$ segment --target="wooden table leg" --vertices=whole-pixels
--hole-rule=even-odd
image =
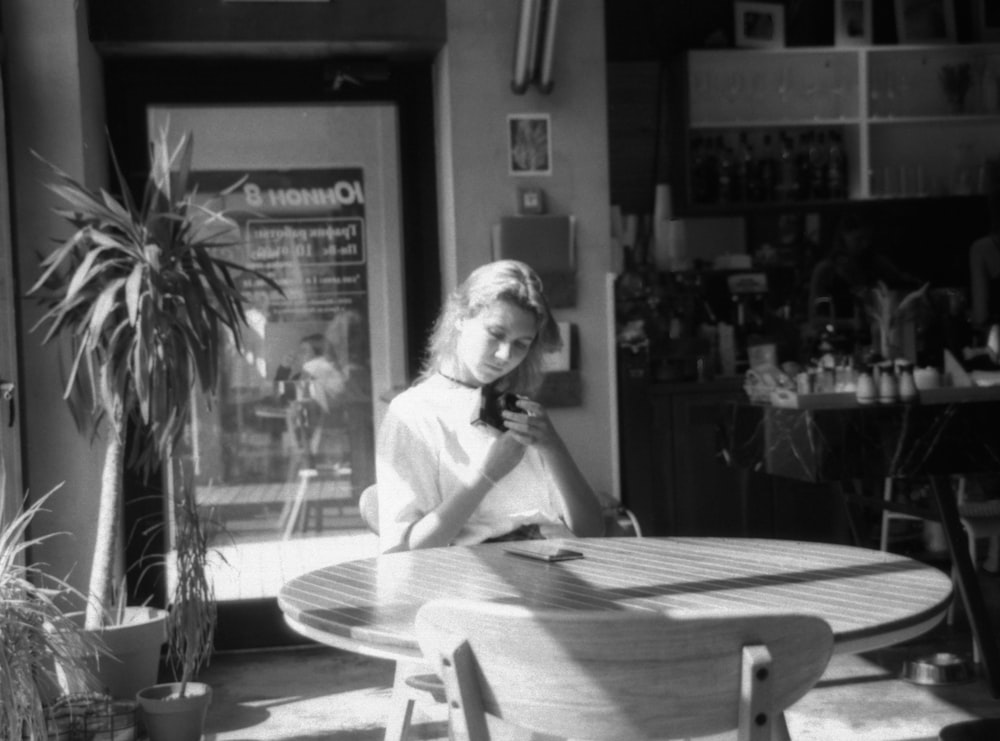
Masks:
[[[951,487],[950,477],[945,476],[931,477],[931,491],[937,507],[952,563],[958,578],[960,592],[976,643],[979,648],[988,684],[993,698],[1000,698],[1000,654],[995,636],[990,626],[990,622],[974,565],[970,557],[966,535],[960,521],[956,499]]]
[[[847,523],[854,546],[866,547],[866,539],[863,534],[863,527],[858,521],[862,519],[857,508],[852,503],[851,498],[845,495],[847,482],[832,482],[831,487],[843,504]],[[855,480],[850,482],[856,496],[860,497],[863,493],[863,482]]]

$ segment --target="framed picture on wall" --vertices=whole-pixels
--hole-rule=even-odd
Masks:
[[[837,46],[859,46],[871,44],[872,40],[872,0],[835,0],[835,41]]]
[[[994,0],[973,0],[975,25],[978,33],[977,40],[982,41],[995,41],[1000,40],[1000,4]]]
[[[785,43],[784,14],[784,6],[773,3],[736,1],[734,5],[734,34],[736,47],[767,48],[783,47]]]
[[[895,10],[897,34],[900,44],[954,43],[956,39],[955,15],[953,0],[895,0]]]
[[[550,118],[549,114],[512,114],[507,116],[509,164],[509,174],[518,176],[550,175],[552,171],[551,156],[551,139]]]

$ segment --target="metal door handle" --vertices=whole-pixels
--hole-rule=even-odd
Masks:
[[[8,410],[8,427],[13,427],[15,420],[15,383],[7,381],[0,381],[0,398],[7,402]]]

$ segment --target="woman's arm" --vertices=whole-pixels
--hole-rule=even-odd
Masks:
[[[580,470],[561,437],[554,427],[543,406],[537,402],[520,398],[519,404],[525,413],[505,411],[503,415],[509,431],[522,443],[536,447],[553,479],[556,489],[559,493],[565,523],[578,538],[604,535],[603,506]]]
[[[470,468],[463,473],[461,488],[443,499],[440,492],[437,468],[439,453],[430,441],[430,435],[422,429],[420,411],[409,408],[397,398],[392,403],[380,429],[377,447],[377,473],[379,504],[380,549],[389,552],[450,545],[494,485],[519,463],[524,454],[524,446],[509,432],[498,436],[480,468]]]
[[[476,509],[496,483],[518,464],[524,454],[524,446],[508,433],[504,433],[494,442],[481,470],[470,470],[460,491],[450,496],[414,523],[409,532],[407,540],[409,550],[450,545],[458,535]]]

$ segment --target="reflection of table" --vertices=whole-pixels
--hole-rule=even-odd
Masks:
[[[868,479],[903,478],[928,478],[936,511],[922,515],[939,518],[957,574],[960,590],[994,697],[1000,696],[1000,657],[958,515],[957,504],[951,489],[950,475],[1000,472],[1000,400],[983,400],[977,402],[875,406],[854,405],[835,409],[786,409],[743,402],[726,403],[723,424],[723,451],[732,464],[746,469],[812,482],[832,482],[840,490],[840,484]]]
[[[291,580],[279,591],[278,602],[287,622],[299,633],[328,645],[378,657],[402,660],[420,658],[413,625],[417,609],[430,599],[447,597],[522,601],[537,607],[565,609],[640,607],[678,613],[703,610],[750,613],[782,611],[818,615],[832,624],[837,652],[856,652],[888,645],[915,637],[942,621],[951,597],[951,581],[939,570],[898,555],[847,546],[756,539],[686,538],[596,538],[567,541],[568,546],[585,553],[584,559],[548,564],[506,554],[502,544],[441,548],[399,553],[325,567]]]

